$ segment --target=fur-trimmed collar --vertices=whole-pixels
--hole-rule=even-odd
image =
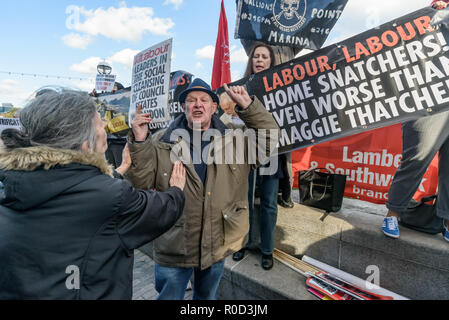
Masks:
[[[113,177],[113,168],[107,161],[104,155],[96,153],[91,154],[80,151],[62,149],[58,149],[42,146],[38,146],[34,147],[20,148],[10,150],[6,150],[5,148],[0,149],[0,169],[10,171],[33,171],[37,168],[43,165],[45,170],[48,170],[57,165],[67,165],[71,163],[75,163],[92,166],[99,168],[103,174]]]

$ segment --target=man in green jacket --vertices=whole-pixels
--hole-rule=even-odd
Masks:
[[[253,129],[254,135],[249,134],[249,130],[239,137],[240,129],[237,133],[224,125],[215,114],[219,101],[218,97],[205,82],[197,78],[191,84],[180,96],[180,101],[184,109],[185,113],[175,119],[168,128],[151,135],[148,130],[148,125],[151,121],[150,114],[142,114],[139,107],[136,113],[128,139],[132,162],[127,177],[137,188],[153,188],[159,191],[167,190],[173,161],[181,161],[186,169],[187,181],[184,189],[186,202],[182,216],[173,227],[153,243],[155,265],[155,286],[159,294],[158,299],[183,299],[190,276],[194,273],[193,299],[204,300],[215,299],[224,267],[224,258],[243,247],[249,229],[248,204],[248,174],[251,169],[256,167],[273,152],[278,141],[279,129],[274,119],[257,98],[249,96],[245,88],[241,86],[225,87],[227,93],[236,104],[236,111],[249,129]],[[257,145],[259,151],[256,156],[249,146],[254,145],[255,137],[264,142]]]

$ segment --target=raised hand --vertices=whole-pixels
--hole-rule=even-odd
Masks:
[[[440,9],[444,9],[446,8],[448,4],[444,1],[438,1],[432,5],[433,7],[434,8],[440,10]]]
[[[233,101],[242,108],[245,109],[252,103],[252,100],[245,88],[244,86],[234,86],[228,87],[227,84],[224,84],[224,88],[226,92]]]
[[[134,118],[131,123],[133,132],[134,133],[135,141],[144,141],[147,137],[149,129],[148,130],[148,125],[151,121],[152,120],[150,116],[150,114],[142,114],[142,106],[138,105]]]
[[[177,161],[174,165],[171,177],[169,181],[169,185],[172,187],[175,186],[183,190],[186,182],[186,171],[183,165],[180,161]]]

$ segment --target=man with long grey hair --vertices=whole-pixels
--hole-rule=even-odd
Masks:
[[[0,299],[132,299],[133,250],[154,239],[170,228],[180,218],[184,205],[185,168],[179,163],[173,164],[171,172],[170,187],[164,192],[136,190],[126,180],[113,178],[113,171],[103,155],[107,148],[105,125],[96,109],[96,103],[85,93],[70,91],[50,91],[36,96],[20,113],[20,120],[24,130],[9,129],[2,132],[3,147],[0,151],[0,181],[4,184],[5,190],[0,192]],[[125,162],[120,168],[122,175],[130,164]]]

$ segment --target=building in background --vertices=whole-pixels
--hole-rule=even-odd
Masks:
[[[9,103],[2,103],[2,105],[0,107],[0,113],[5,113],[11,111],[13,108],[13,104]]]

